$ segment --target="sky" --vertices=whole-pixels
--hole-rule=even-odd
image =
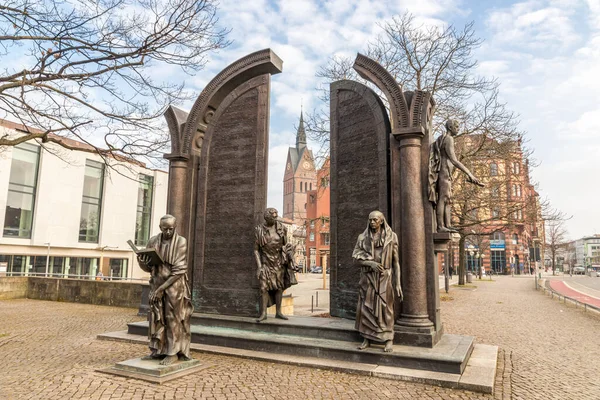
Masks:
[[[566,222],[569,238],[574,239],[600,232],[600,186],[598,180],[600,145],[600,0],[463,1],[459,0],[336,0],[324,1],[310,0],[254,1],[221,0],[219,10],[220,24],[231,29],[229,36],[233,44],[212,57],[205,70],[193,77],[186,77],[186,86],[199,92],[214,75],[227,65],[246,54],[269,47],[284,61],[282,74],[272,76],[268,196],[268,206],[282,209],[282,181],[288,147],[293,146],[301,105],[308,111],[320,106],[317,89],[320,82],[315,74],[334,54],[354,57],[357,52],[364,52],[369,41],[374,39],[380,31],[380,24],[406,11],[411,12],[423,24],[452,24],[459,27],[474,20],[476,34],[485,41],[474,55],[479,62],[478,74],[499,78],[501,99],[519,116],[521,130],[525,131],[537,165],[530,173],[537,185],[539,194],[572,218]],[[318,148],[317,144],[309,142],[309,147]]]
[[[283,73],[272,76],[271,84],[270,135],[268,189],[268,206],[282,210],[282,182],[288,147],[295,144],[295,133],[302,104],[306,112],[321,105],[316,88],[322,82],[314,75],[333,55],[355,57],[357,52],[365,52],[367,46],[381,31],[380,25],[407,11],[413,14],[418,23],[440,25],[452,24],[459,28],[473,20],[476,35],[485,40],[474,56],[479,61],[477,73],[500,80],[500,96],[509,109],[517,113],[537,165],[530,173],[537,185],[539,194],[572,218],[565,223],[571,240],[600,232],[600,208],[595,203],[600,200],[600,185],[598,179],[600,146],[600,0],[535,0],[519,1],[495,0],[219,0],[219,25],[231,29],[227,38],[233,42],[229,47],[211,55],[207,67],[192,77],[167,65],[154,76],[178,83],[185,82],[186,89],[199,93],[214,76],[232,62],[254,51],[270,48],[283,60]],[[309,141],[309,148],[318,149],[318,144]],[[188,111],[191,103],[178,105]]]

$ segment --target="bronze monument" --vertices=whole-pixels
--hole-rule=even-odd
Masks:
[[[431,146],[429,180],[429,199],[435,207],[435,211],[437,224],[437,232],[458,232],[451,225],[452,178],[453,170],[455,166],[467,175],[467,181],[480,186],[484,186],[456,157],[454,149],[454,137],[458,132],[459,125],[458,121],[449,119],[446,123],[446,130]]]
[[[370,346],[372,341],[385,343],[384,352],[391,352],[394,338],[394,305],[396,298],[402,301],[403,296],[401,286],[397,235],[391,229],[380,211],[372,211],[369,216],[369,224],[363,233],[359,236],[353,253],[353,257],[356,263],[361,266],[361,274],[359,286],[359,296],[356,314],[356,328],[364,338],[363,342],[358,348],[362,350]]]
[[[143,360],[162,359],[159,365],[168,365],[178,360],[190,361],[190,343],[191,339],[190,320],[193,310],[187,274],[187,240],[176,233],[176,219],[171,215],[164,215],[160,221],[160,227],[161,233],[150,238],[147,245],[147,249],[154,249],[159,257],[159,261],[153,261],[149,254],[138,254],[137,259],[142,270],[151,274],[149,300],[150,305],[148,334],[150,341],[151,354],[142,358]]]
[[[294,248],[287,240],[287,230],[281,222],[277,221],[278,213],[275,208],[268,208],[264,213],[265,222],[255,227],[255,241],[254,252],[257,269],[257,277],[260,283],[260,315],[256,322],[264,321],[267,317],[267,308],[274,304],[276,305],[276,318],[287,320],[288,318],[281,311],[282,298],[284,290],[297,283],[294,272],[296,268],[293,260]]]

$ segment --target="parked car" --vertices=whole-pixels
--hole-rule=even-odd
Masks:
[[[573,273],[576,274],[581,274],[581,275],[585,274],[585,268],[583,267],[578,266],[573,268]]]
[[[318,266],[313,268],[309,271],[312,273],[322,273],[322,267]]]
[[[600,277],[600,270],[597,270],[595,273],[596,278],[597,277]]]

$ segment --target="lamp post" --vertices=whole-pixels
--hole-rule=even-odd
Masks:
[[[110,246],[106,245],[106,246],[101,247],[101,254],[100,258],[99,267],[98,267],[101,272],[102,269],[103,262],[104,256],[104,250],[107,249],[118,249],[118,246]],[[110,276],[112,280],[112,271],[110,271]],[[97,273],[96,274],[97,276]]]
[[[45,277],[48,277],[49,269],[49,264],[50,246],[51,242],[48,242],[43,244],[47,245],[47,254],[45,270]]]

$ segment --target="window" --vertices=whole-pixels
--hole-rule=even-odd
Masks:
[[[151,212],[152,208],[153,188],[153,176],[139,175],[138,199],[137,204],[137,209],[135,233],[135,244],[145,246],[150,236]]]
[[[492,236],[492,240],[504,240],[505,238],[505,234],[502,232],[494,232]]]
[[[498,208],[493,208],[492,211],[492,217],[495,218],[499,218],[500,214],[500,212]]]
[[[495,163],[491,163],[490,166],[490,176],[497,176],[498,174],[498,165]]]
[[[312,183],[313,182],[309,183],[309,190],[312,191]]]
[[[490,259],[491,268],[497,273],[503,273],[506,266],[506,251],[502,250],[503,251],[491,251],[491,261]]]
[[[102,194],[103,187],[104,165],[101,163],[89,160],[86,160],[85,173],[80,221],[79,242],[85,242],[98,243],[101,212]]]
[[[28,143],[21,143],[13,148],[13,156],[11,165],[3,234],[7,236],[23,238],[31,238],[31,234],[36,191],[40,148],[39,147]]]
[[[516,233],[512,235],[512,243],[516,245],[517,243],[518,245],[518,233],[517,235]]]
[[[310,224],[310,228],[313,229],[314,229],[315,225],[315,221],[313,220],[311,220]]]
[[[311,232],[309,238],[309,239],[311,242],[315,240],[315,237],[314,232]]]
[[[324,245],[329,246],[330,244],[330,234],[328,233],[322,233],[323,238],[322,243],[323,241]]]
[[[512,167],[512,172],[517,175],[520,174],[520,163],[516,162],[513,162]]]
[[[491,193],[492,197],[496,198],[499,197],[500,193],[500,191],[498,187],[494,187],[491,189]]]
[[[325,188],[329,186],[329,177],[325,177],[321,178],[320,186]]]
[[[521,185],[516,185],[516,187],[517,197],[521,197],[522,195],[521,189]]]

